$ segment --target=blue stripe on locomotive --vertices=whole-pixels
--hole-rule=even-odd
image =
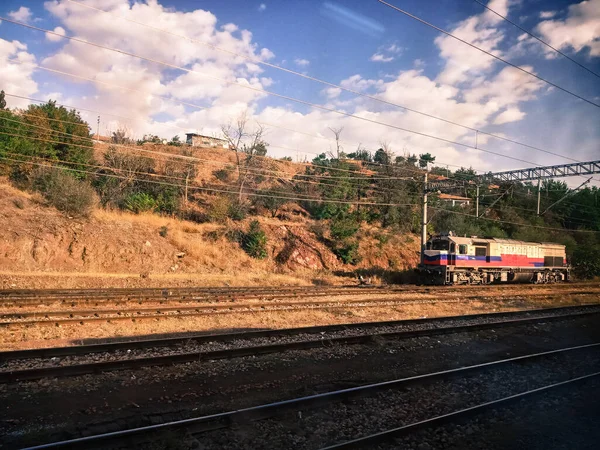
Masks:
[[[462,255],[455,255],[455,260],[474,261],[490,262],[494,261],[497,262],[502,261],[502,256],[484,256]],[[425,259],[431,262],[444,261],[448,261],[450,255],[444,254],[440,254],[436,255],[425,255]],[[544,262],[532,262],[533,267],[544,267]]]

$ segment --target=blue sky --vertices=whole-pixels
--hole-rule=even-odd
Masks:
[[[202,78],[206,74],[222,80],[242,83],[331,108],[470,145],[475,143],[474,133],[343,92],[326,91],[326,86],[264,66],[249,66],[247,62],[123,20],[121,16],[161,28],[338,84],[395,103],[540,147],[579,160],[600,159],[599,109],[523,74],[515,74],[507,66],[461,44],[374,0],[249,2],[245,1],[156,1],[132,3],[125,0],[89,0],[81,2],[110,11],[111,16],[67,1],[45,2],[3,1],[0,14],[43,28],[78,37],[192,70],[188,73],[102,50],[72,43],[8,23],[0,23],[0,59],[21,59],[21,64],[8,63],[9,70],[0,75],[0,87],[11,93],[42,99],[53,97],[71,105],[101,111],[101,127],[104,134],[124,125],[136,136],[152,131],[168,137],[186,130],[218,135],[221,125],[245,112],[253,122],[267,123],[270,153],[278,157],[291,153],[311,159],[313,153],[331,148],[329,127],[342,127],[345,151],[353,151],[359,143],[373,150],[386,141],[397,154],[431,152],[442,162],[490,171],[520,167],[526,164],[319,110],[232,85]],[[396,0],[389,2],[494,52],[579,95],[600,103],[600,79],[526,38],[511,25],[488,15],[476,2]],[[488,4],[525,28],[531,29],[595,72],[600,73],[600,0],[586,2],[493,0]],[[478,138],[478,146],[538,164],[558,164],[570,161],[500,141]],[[41,70],[38,65],[91,79],[128,87],[130,91]],[[83,115],[95,123],[96,113]],[[24,106],[9,99],[9,106]],[[205,107],[201,111],[189,104]],[[292,133],[276,126],[298,131]]]

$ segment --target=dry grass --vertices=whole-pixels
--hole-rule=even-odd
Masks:
[[[65,289],[121,287],[154,287],[158,288],[200,286],[212,287],[227,286],[284,286],[297,285],[301,286],[312,285],[315,276],[313,272],[287,274],[259,273],[232,273],[228,274],[214,273],[149,273],[146,278],[141,278],[139,274],[123,273],[89,272],[56,272],[38,271],[24,272],[0,271],[0,276],[2,280],[0,287],[7,288],[42,289]],[[342,280],[333,276],[323,277],[318,278],[327,280],[326,284],[342,284]]]
[[[157,335],[205,332],[219,332],[265,328],[272,329],[334,324],[449,316],[490,312],[513,311],[525,309],[587,304],[592,300],[598,301],[598,296],[594,299],[585,296],[558,294],[543,298],[535,297],[517,303],[481,299],[452,303],[409,304],[389,306],[363,307],[358,306],[325,310],[305,310],[271,311],[241,314],[237,313],[220,314],[180,318],[173,317],[156,322],[152,321],[102,323],[21,329],[0,329],[0,349],[5,350],[82,344],[86,339],[105,340],[112,338],[150,338]]]

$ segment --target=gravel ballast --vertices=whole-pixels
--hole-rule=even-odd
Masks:
[[[6,445],[16,447],[193,417],[376,382],[563,347],[600,341],[597,319],[586,317],[511,328],[420,338],[375,340],[366,345],[320,347],[315,349],[239,358],[189,363],[179,365],[114,372],[60,379],[51,379],[0,386],[0,434],[4,435]]]
[[[112,352],[91,353],[58,357],[18,359],[4,361],[0,363],[0,371],[10,371],[49,367],[63,366],[154,357],[191,353],[201,353],[247,347],[331,339],[355,336],[361,336],[421,330],[499,322],[509,317],[518,318],[532,318],[538,316],[558,316],[564,313],[555,309],[547,311],[535,311],[516,314],[498,314],[487,317],[465,318],[446,318],[429,322],[414,323],[406,322],[398,325],[388,326],[367,326],[361,327],[353,326],[346,329],[336,329],[332,331],[322,331],[314,333],[295,333],[291,335],[280,335],[268,337],[228,340],[219,339],[219,336],[214,336],[214,340],[207,342],[198,342],[190,338],[182,341],[175,345],[127,349],[119,345],[120,349]],[[575,308],[570,310],[571,313],[580,313],[594,311],[600,312],[600,306],[589,308]]]

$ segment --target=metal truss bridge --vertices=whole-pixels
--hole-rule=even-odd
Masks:
[[[538,167],[491,173],[476,176],[464,181],[461,185],[458,180],[454,179],[435,181],[428,182],[428,189],[440,189],[461,186],[465,183],[472,184],[478,184],[504,182],[527,181],[564,177],[577,176],[583,176],[596,174],[600,174],[600,160],[595,161],[581,162],[550,166]]]

